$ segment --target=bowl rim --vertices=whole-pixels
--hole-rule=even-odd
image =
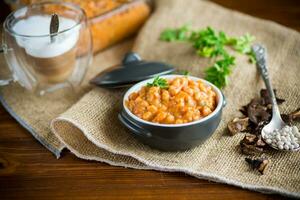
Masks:
[[[195,81],[200,80],[204,82],[207,85],[211,86],[213,89],[217,94],[218,98],[218,102],[217,106],[213,112],[207,116],[198,120],[186,123],[178,124],[163,124],[151,122],[140,118],[132,113],[127,107],[125,103],[131,93],[140,90],[141,87],[146,85],[149,82],[153,81],[155,77],[139,82],[129,88],[124,95],[123,98],[122,104],[125,111],[129,116],[138,121],[144,123],[148,125],[151,125],[159,127],[183,127],[197,124],[206,121],[216,115],[222,108],[224,103],[224,99],[223,94],[219,88],[218,88],[213,84],[208,81],[204,80],[204,79],[193,76],[188,76],[188,78],[193,80]],[[186,77],[186,75],[163,75],[159,77],[163,78],[170,79],[178,77]]]

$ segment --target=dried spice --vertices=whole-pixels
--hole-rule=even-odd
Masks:
[[[240,144],[241,148],[241,152],[246,155],[250,155],[254,156],[255,155],[259,155],[264,152],[263,148],[257,147],[254,145],[250,145],[249,143],[249,145],[242,142]]]
[[[268,124],[271,118],[272,114],[272,109],[271,100],[267,90],[263,89],[260,92],[260,97],[252,99],[249,103],[241,108],[240,111],[244,116],[249,118],[249,124],[247,128],[247,131],[251,133],[256,135],[260,135],[260,133],[263,127],[267,124]],[[276,90],[274,90],[275,95],[279,105],[280,104],[282,103],[286,100],[277,97],[276,94]]]
[[[247,117],[245,118],[235,118],[230,122],[228,123],[228,127],[230,135],[234,135],[240,132],[244,132],[243,131],[247,130],[247,128],[249,124],[249,118]]]
[[[249,103],[241,108],[240,111],[245,117],[243,118],[236,118],[231,121],[228,125],[228,128],[232,136],[238,132],[241,132],[246,131],[256,135],[260,135],[261,129],[267,124],[268,124],[271,118],[272,114],[272,107],[270,97],[268,93],[264,88],[260,92],[260,97],[252,99]],[[300,115],[299,112],[300,108],[297,113],[297,111],[293,112],[294,114],[287,115],[283,118],[285,118],[290,121],[291,121],[296,118],[297,114]],[[276,96],[276,90],[274,90],[275,95],[277,100],[279,104],[284,102],[286,100],[282,99],[281,99]],[[241,119],[245,119],[244,123],[241,123],[244,121]],[[242,126],[239,125],[244,125]]]
[[[293,121],[300,120],[300,108],[299,108],[290,114],[289,115]]]
[[[299,121],[300,123],[300,108],[297,109],[289,114],[282,114],[281,116],[284,121],[288,124],[290,125],[292,122]]]
[[[245,116],[241,118],[235,118],[228,123],[228,129],[232,136],[240,132],[248,132],[240,142],[240,148],[242,153],[246,155],[256,156],[260,156],[270,148],[262,138],[261,133],[263,127],[269,123],[271,119],[272,115],[272,106],[271,99],[266,89],[262,89],[260,92],[260,97],[252,99],[249,103],[241,108],[240,112]],[[262,158],[256,159],[246,158],[246,161],[251,165],[253,169],[257,169],[263,175],[271,161],[266,158]],[[300,108],[299,108],[289,114],[282,114],[282,117],[285,122],[289,124],[296,121],[300,120]],[[286,100],[276,97],[276,90],[274,90],[276,100],[278,104],[282,104]]]
[[[253,134],[260,135],[263,128],[263,127],[269,123],[269,120],[265,121],[262,121],[257,124],[250,124],[249,132],[251,132]]]
[[[246,134],[246,135],[242,141],[243,142],[247,144],[255,144],[256,140],[257,140],[257,136],[252,134]]]
[[[261,174],[265,174],[268,167],[270,163],[270,162],[271,161],[266,158],[259,158],[257,159],[253,158],[255,159],[249,158],[245,158],[246,162],[250,165],[252,169],[254,169],[258,170]]]
[[[251,122],[254,122],[252,123],[257,124],[262,121],[268,121],[270,119],[271,115],[268,111],[268,108],[261,104],[262,103],[261,99],[254,99],[248,104],[247,109],[247,114]]]
[[[260,94],[262,102],[263,105],[267,106],[272,104],[271,101],[271,97],[269,95],[268,91],[265,89],[261,89]],[[276,97],[276,100],[278,105],[282,104],[282,103],[286,101],[284,99],[278,98],[276,94],[277,90],[275,88],[274,93]]]
[[[259,155],[265,151],[265,149],[266,145],[263,145],[261,142],[261,138],[255,135],[251,134],[246,134],[244,138],[240,141],[241,152],[244,154],[249,155]]]
[[[262,148],[266,148],[267,146],[263,139],[262,138],[261,134],[260,136],[259,134],[257,141],[256,142],[256,146]]]

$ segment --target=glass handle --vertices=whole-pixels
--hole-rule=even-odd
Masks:
[[[5,79],[0,79],[0,86],[3,86],[8,85],[12,80],[13,82],[13,78],[9,78]],[[7,50],[7,47],[4,45],[0,45],[0,52],[1,54],[5,54]]]

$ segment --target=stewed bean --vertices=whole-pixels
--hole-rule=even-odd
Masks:
[[[191,122],[202,118],[212,113],[216,107],[217,103],[216,94],[212,88],[201,81],[197,81],[191,80],[187,77],[178,77],[168,81],[169,89],[163,89],[157,86],[144,86],[137,92],[130,94],[128,99],[125,104],[132,113],[144,120],[164,124],[178,124]]]

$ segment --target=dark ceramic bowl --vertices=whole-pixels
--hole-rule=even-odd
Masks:
[[[125,106],[125,102],[128,98],[130,94],[139,90],[149,82],[153,82],[153,79],[149,79],[138,83],[131,87],[125,94],[123,99],[122,110],[118,117],[122,124],[127,127],[136,138],[143,143],[148,145],[154,148],[166,151],[175,151],[186,150],[190,148],[194,147],[202,143],[210,137],[214,132],[218,126],[221,120],[222,110],[225,105],[225,100],[220,90],[216,86],[209,82],[199,78],[189,76],[190,79],[195,80],[200,80],[213,88],[217,95],[217,101],[218,103],[216,109],[209,115],[199,120],[188,123],[180,124],[160,124],[147,121],[140,118],[135,115]],[[182,75],[164,75],[166,76],[161,76],[161,78],[172,79]]]

